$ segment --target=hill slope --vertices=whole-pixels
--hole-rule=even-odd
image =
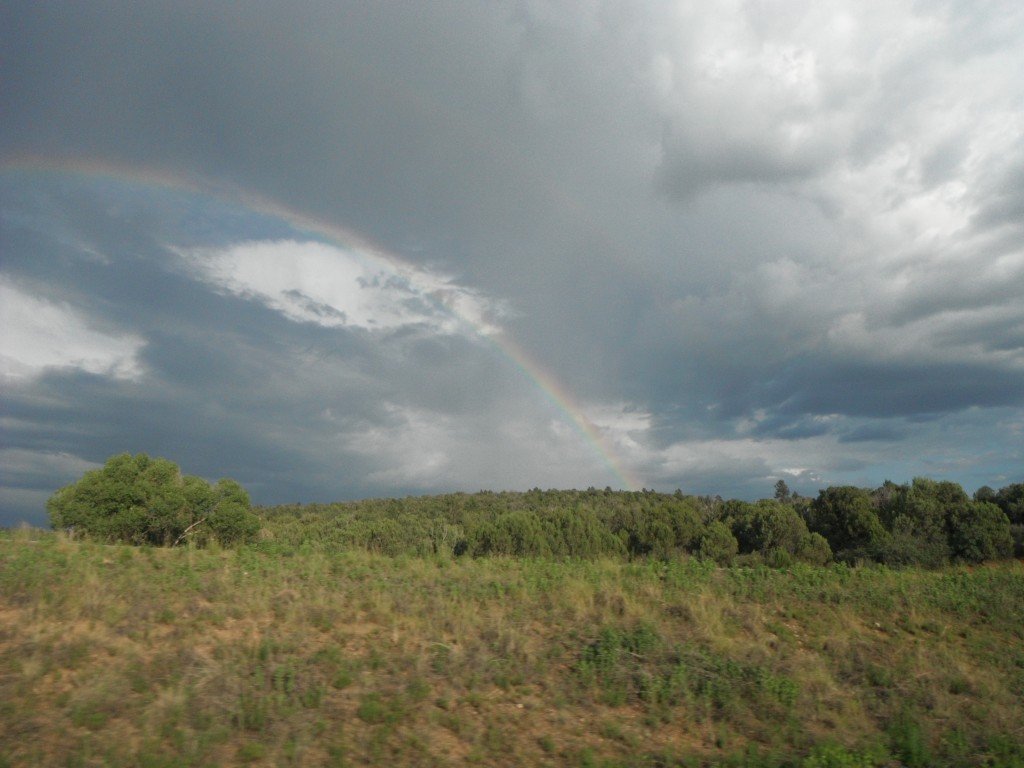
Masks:
[[[721,569],[694,559],[636,561],[382,556],[358,551],[270,554],[253,547],[235,550],[145,549],[71,542],[58,534],[0,532],[0,765],[350,765],[354,764],[485,765],[1022,765],[1024,758],[1024,570],[1020,564],[926,572],[847,568]]]

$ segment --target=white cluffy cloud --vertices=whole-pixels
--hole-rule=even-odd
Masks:
[[[476,293],[432,272],[384,260],[357,250],[344,249],[316,241],[277,240],[240,242],[223,249],[200,249],[178,251],[200,278],[229,293],[257,300],[295,321],[330,327],[351,327],[369,330],[385,330],[414,325],[425,326],[439,333],[452,334],[474,331],[490,335],[498,330],[493,320],[502,314],[501,307]]]
[[[137,355],[146,342],[136,335],[105,332],[91,327],[90,319],[80,311],[64,303],[56,303],[30,294],[4,277],[0,278],[0,377],[8,381],[30,380],[48,369],[79,369],[89,373],[127,380],[138,380],[144,371]]]

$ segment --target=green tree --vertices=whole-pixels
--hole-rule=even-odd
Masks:
[[[625,554],[626,550],[623,544],[599,518],[589,505],[579,504],[573,509],[554,508],[545,522],[549,530],[552,553],[562,556],[577,557],[620,556]]]
[[[996,499],[997,495],[996,491],[989,486],[983,485],[975,491],[973,498],[974,501],[983,502],[989,502],[996,503]]]
[[[757,552],[767,556],[774,551],[783,552],[790,556],[796,556],[803,540],[810,534],[805,522],[791,507],[774,500],[763,499],[753,504],[729,502],[732,531],[739,543],[739,551],[744,554]]]
[[[89,471],[76,483],[58,490],[46,503],[51,525],[56,529],[72,529],[77,533],[103,541],[166,546],[177,544],[191,537],[204,541],[214,536],[225,543],[245,541],[255,536],[260,526],[259,518],[252,512],[248,494],[234,481],[222,480],[212,489],[204,479],[182,475],[177,465],[165,459],[125,453],[109,458],[102,469]]]
[[[1001,488],[992,500],[1002,509],[1013,525],[1024,525],[1024,483],[1017,483]]]
[[[675,536],[675,547],[689,551],[695,551],[699,546],[700,539],[704,532],[705,526],[695,500],[691,497],[682,497],[673,499],[665,504],[665,509],[669,516]]]
[[[828,542],[821,534],[811,533],[800,541],[796,554],[796,559],[811,565],[823,566],[833,562],[833,552]]]
[[[1009,519],[1011,526],[1011,532],[1014,543],[1014,552],[1015,556],[1024,558],[1024,483],[1018,483],[1001,488],[991,500],[999,506]],[[978,500],[988,500],[979,498]]]
[[[787,504],[791,502],[792,496],[789,488],[787,484],[783,479],[779,479],[774,486],[774,498],[781,503]]]
[[[468,540],[467,547],[469,552],[475,557],[491,555],[508,555],[513,553],[513,541],[506,528],[500,528],[491,522],[485,521],[467,535]]]
[[[867,491],[851,486],[834,486],[821,491],[811,506],[808,523],[808,529],[824,536],[834,552],[841,556],[845,553],[860,556],[873,556],[888,534],[871,503],[871,496]]]
[[[213,503],[208,512],[207,520],[210,532],[222,545],[232,545],[249,541],[255,538],[261,527],[260,519],[252,512],[250,499],[246,490],[234,480],[224,478],[219,480],[213,490]]]
[[[986,502],[971,502],[964,508],[956,512],[951,524],[951,532],[950,536],[954,559],[969,563],[979,563],[989,560],[1010,558],[1013,554],[1014,546],[1009,519],[1001,509],[994,504]]]
[[[723,521],[713,521],[706,528],[700,539],[698,550],[699,556],[703,559],[711,559],[721,566],[728,566],[738,553],[739,546],[736,538],[728,526]]]
[[[892,496],[885,509],[893,539],[883,546],[882,562],[892,565],[916,565],[932,568],[942,567],[948,563],[952,554],[950,539],[955,520],[963,515],[971,501],[960,485],[947,481],[935,481],[925,478],[915,478],[910,485],[900,486]]]
[[[639,502],[632,502],[614,510],[608,523],[610,529],[625,545],[630,555],[635,557],[648,556],[666,559],[675,555],[677,536],[672,515],[667,506],[646,507]]]
[[[496,524],[498,531],[503,532],[509,543],[508,554],[519,556],[542,556],[551,554],[551,549],[544,527],[539,518],[534,512],[520,510],[508,513],[499,518]]]

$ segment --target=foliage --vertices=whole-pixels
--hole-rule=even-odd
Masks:
[[[801,539],[796,553],[797,559],[801,562],[817,566],[825,566],[832,562],[833,558],[832,549],[827,539],[819,533],[811,533]]]
[[[873,491],[846,486],[824,489],[814,500],[776,488],[781,498],[750,502],[673,494],[586,489],[463,494],[275,507],[262,510],[264,545],[268,550],[361,549],[382,554],[567,558],[620,558],[668,561],[693,555],[725,566],[734,562],[789,567],[798,562],[825,566],[835,558],[849,564],[876,562],[893,567],[941,567],[953,561],[978,562],[1009,557],[1006,523],[990,508],[970,500],[957,484],[918,479],[908,486],[888,483]],[[1024,545],[1024,527],[1009,526],[1009,541]],[[1010,492],[992,491],[987,498],[1014,498]]]
[[[784,675],[777,675],[760,665],[738,660],[692,644],[669,645],[651,626],[641,624],[630,630],[603,626],[597,639],[583,648],[574,669],[576,676],[585,686],[596,688],[598,701],[616,707],[635,702],[665,719],[672,707],[688,704],[697,711],[712,713],[734,712],[740,708],[752,707],[764,713],[774,708],[789,709],[795,702],[799,693],[797,684]]]
[[[1017,525],[1024,525],[1024,483],[1015,483],[1002,488],[997,492],[992,500],[1005,513],[1012,524]]]
[[[1013,556],[1014,544],[1011,522],[1003,508],[991,500],[1012,498],[1014,486],[1009,486],[997,493],[983,487],[972,501],[958,484],[915,477],[910,485],[896,486],[888,484],[878,506],[882,520],[887,521],[891,535],[876,548],[876,556],[883,563],[894,566],[916,565],[933,568],[941,567],[954,560],[974,563]],[[1012,501],[1005,506],[1012,508]]]
[[[1002,488],[990,499],[975,497],[979,501],[989,500],[993,502],[1002,510],[1009,520],[1011,525],[1011,531],[1014,547],[1014,556],[1024,558],[1024,483],[1016,483]]]
[[[875,552],[884,541],[887,533],[871,503],[871,497],[867,491],[849,486],[834,486],[821,491],[811,507],[810,519],[808,525],[811,530],[824,536],[837,554],[853,552]]]
[[[177,465],[165,459],[124,453],[109,458],[103,468],[88,472],[76,483],[58,490],[46,503],[52,528],[67,530],[102,541],[167,546],[189,539],[202,543],[213,538],[225,545],[252,541],[260,528],[260,520],[252,511],[248,494],[236,481],[222,478],[213,488],[202,478],[182,475]]]
[[[698,551],[701,558],[711,560],[722,566],[728,565],[738,553],[739,544],[729,527],[723,521],[715,521],[707,526],[705,534],[701,537]]]
[[[972,502],[964,507],[958,506],[950,513],[949,526],[951,547],[956,560],[971,563],[980,563],[988,560],[1005,559],[1012,556],[1014,547],[1011,532],[1010,522],[1005,513],[996,505],[988,502]]]
[[[733,502],[728,506],[727,520],[739,544],[739,552],[743,554],[760,553],[766,561],[784,564],[806,557],[820,565],[831,561],[832,554],[828,541],[821,537],[813,538],[804,521],[792,507],[779,501],[763,499],[755,503]]]

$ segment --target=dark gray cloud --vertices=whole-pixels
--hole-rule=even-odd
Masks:
[[[854,428],[839,437],[839,443],[874,442],[896,442],[905,438],[906,434],[905,430],[900,429],[898,425],[886,424],[865,424]]]
[[[194,474],[237,476],[262,502],[488,487],[636,484],[743,496],[768,495],[779,476],[803,492],[831,481],[874,483],[928,472],[996,486],[1019,465],[1024,384],[1024,186],[1022,164],[1024,13],[1016,4],[898,3],[870,10],[839,0],[767,10],[753,4],[643,3],[371,3],[42,3],[17,1],[0,6],[0,289],[4,295],[1,506],[6,519],[38,515],[46,492],[117,450],[166,454]]]

